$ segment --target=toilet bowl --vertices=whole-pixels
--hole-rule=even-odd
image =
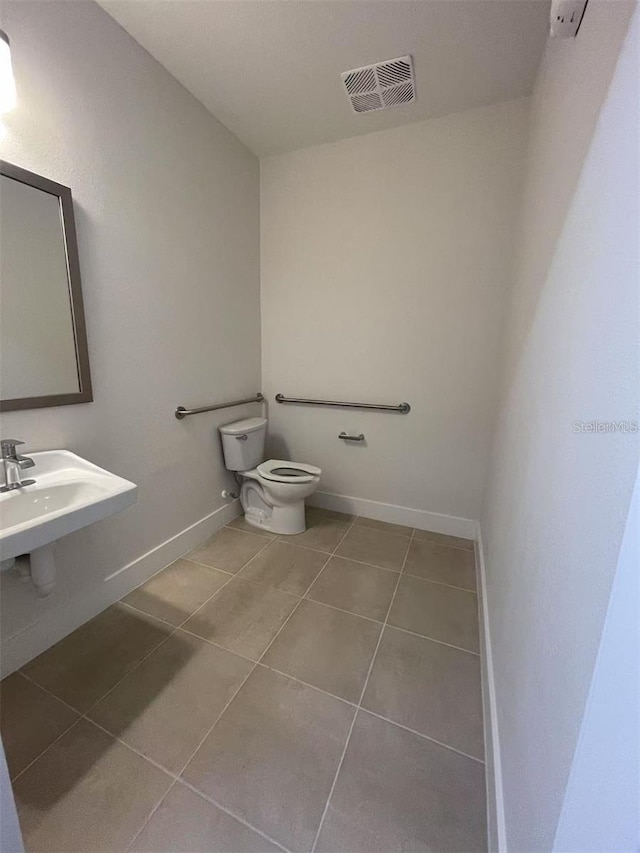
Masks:
[[[317,489],[322,471],[314,465],[283,460],[263,460],[267,422],[266,418],[249,418],[220,427],[226,469],[236,472],[242,479],[240,498],[246,521],[253,526],[275,533],[286,534],[297,534],[305,531],[305,500]]]

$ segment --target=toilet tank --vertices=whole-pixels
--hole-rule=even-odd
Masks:
[[[226,469],[233,471],[246,471],[256,467],[260,462],[264,461],[267,420],[261,417],[255,417],[233,422],[218,428],[221,436]]]

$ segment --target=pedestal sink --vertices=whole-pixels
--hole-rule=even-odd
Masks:
[[[29,574],[39,594],[46,597],[53,589],[56,569],[51,544],[55,540],[120,511],[134,503],[137,497],[137,485],[111,473],[66,450],[53,450],[29,454],[35,464],[29,471],[29,477],[35,479],[34,484],[0,495],[0,559],[2,568],[11,568],[14,558],[30,554]]]

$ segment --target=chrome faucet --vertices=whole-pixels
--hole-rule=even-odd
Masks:
[[[2,439],[0,442],[4,472],[5,483],[0,489],[0,493],[3,493],[24,487],[36,483],[34,479],[22,480],[20,472],[35,465],[34,460],[28,457],[19,455],[16,451],[16,446],[24,444],[23,441],[11,439]]]

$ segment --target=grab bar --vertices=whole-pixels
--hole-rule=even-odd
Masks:
[[[175,418],[182,419],[191,415],[213,411],[225,408],[237,406],[248,403],[257,402],[261,402],[265,399],[262,393],[258,393],[253,397],[202,407],[191,409],[186,409],[182,406],[178,406],[175,411]]]
[[[284,397],[281,393],[274,396],[277,403],[288,403],[313,405],[333,407],[352,408],[385,411],[393,411],[405,414],[409,413],[411,409],[409,403],[405,402],[395,405],[390,405],[363,403],[343,402]]]

